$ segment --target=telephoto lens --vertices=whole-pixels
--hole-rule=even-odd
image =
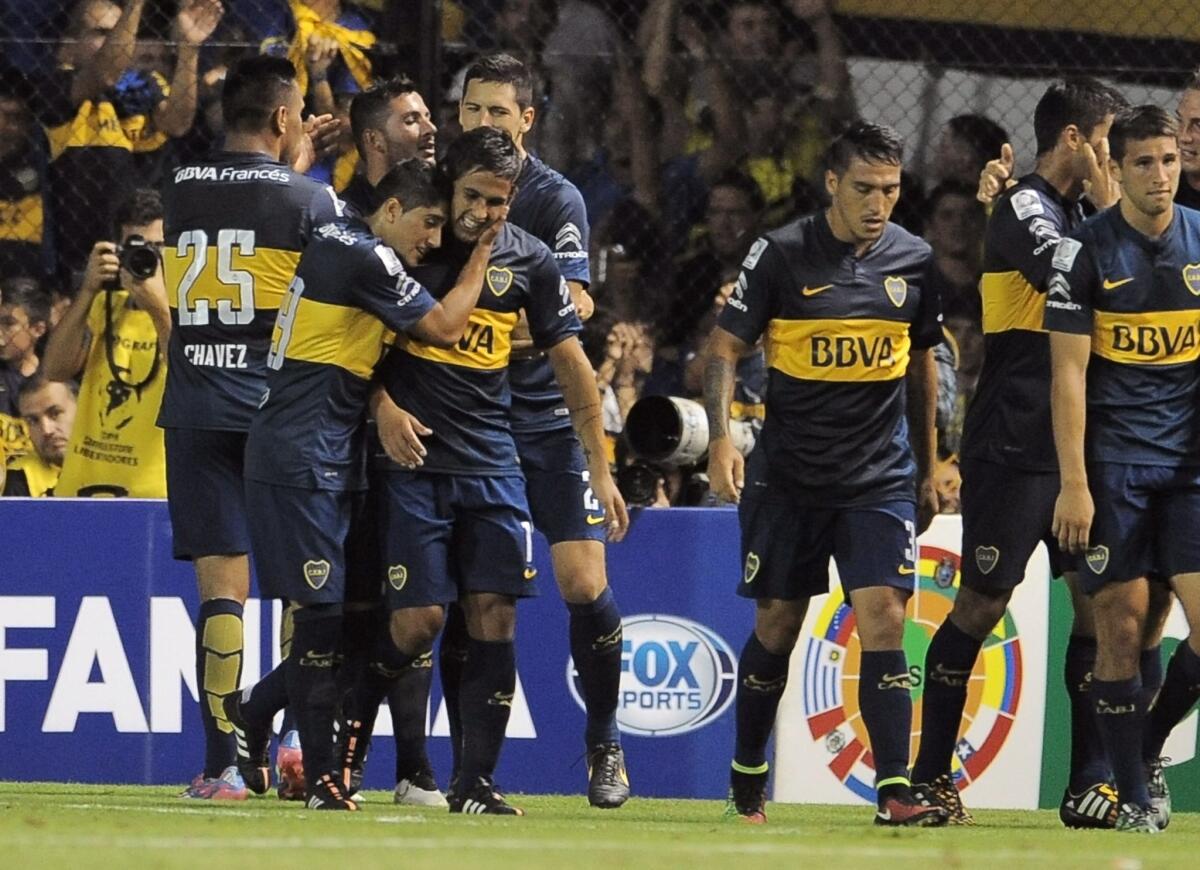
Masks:
[[[160,256],[155,246],[148,242],[142,236],[132,235],[126,239],[119,251],[120,266],[127,271],[135,278],[139,280],[145,280],[151,277],[157,272],[160,261]]]

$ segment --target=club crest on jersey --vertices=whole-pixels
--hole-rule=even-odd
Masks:
[[[978,546],[975,550],[975,558],[978,569],[985,575],[990,574],[994,569],[998,563],[1000,556],[1000,551],[995,546]]]
[[[1193,264],[1185,264],[1182,273],[1184,283],[1188,290],[1194,295],[1200,296],[1200,262]]]
[[[902,307],[907,297],[907,283],[904,278],[896,276],[887,276],[884,281],[884,288],[890,300],[897,308]]]
[[[514,281],[514,274],[512,270],[506,267],[491,266],[486,270],[485,277],[486,283],[490,291],[497,297],[503,296],[510,288]]]
[[[388,566],[387,577],[389,584],[397,592],[402,591],[407,581],[407,567],[399,563],[399,565]]]
[[[744,568],[743,579],[744,583],[750,583],[756,576],[760,568],[760,557],[755,553],[749,552],[746,558]]]
[[[304,578],[307,584],[314,590],[320,590],[326,583],[329,577],[331,570],[330,563],[326,560],[307,560],[303,566]]]
[[[1109,550],[1107,546],[1102,545],[1094,547],[1088,549],[1085,554],[1085,561],[1088,567],[1094,574],[1099,575],[1103,573],[1109,562]]]

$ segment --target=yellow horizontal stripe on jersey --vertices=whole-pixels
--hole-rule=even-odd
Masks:
[[[793,320],[775,319],[768,323],[766,357],[768,366],[797,379],[842,382],[870,382],[894,380],[904,376],[909,360],[911,344],[907,322],[876,319],[817,319]]]
[[[231,251],[230,266],[232,272],[247,272],[253,277],[254,304],[256,310],[277,310],[295,272],[300,256],[298,251],[256,247],[254,254],[242,255],[235,246]],[[204,267],[191,285],[187,295],[187,306],[194,309],[198,300],[207,299],[211,309],[215,309],[218,300],[230,300],[236,309],[241,303],[241,285],[221,281],[218,275],[219,250],[211,244],[206,250]],[[164,276],[169,306],[176,309],[179,304],[179,286],[196,256],[195,250],[189,249],[181,257],[175,248],[169,246],[163,249]]]
[[[382,354],[385,328],[382,322],[372,314],[357,308],[316,301],[301,296],[298,301],[285,354],[286,359],[297,360],[338,366],[365,380],[370,379]]]
[[[43,234],[44,218],[42,194],[38,192],[12,200],[0,201],[0,240],[33,243],[41,243]]]
[[[462,337],[454,346],[447,348],[434,347],[407,336],[400,336],[399,346],[411,355],[434,362],[481,370],[498,370],[507,367],[512,344],[511,334],[519,318],[518,312],[503,312],[477,308],[472,311],[467,327]]]
[[[1043,331],[1043,321],[1045,298],[1018,270],[1004,272],[985,272],[980,281],[980,290],[982,297],[982,321],[984,334],[1000,333],[1012,330]]]
[[[74,117],[64,123],[47,129],[46,133],[50,151],[50,160],[54,161],[70,148],[93,147],[111,147],[133,151],[133,145],[111,102],[103,101],[97,104],[89,100],[82,104]]]
[[[1096,311],[1094,315],[1092,350],[1097,356],[1120,364],[1165,365],[1192,363],[1200,359],[1200,310],[1180,310],[1131,313]]]

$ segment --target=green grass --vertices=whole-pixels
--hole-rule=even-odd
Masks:
[[[1022,870],[1027,867],[1126,869],[1200,866],[1200,814],[1177,814],[1168,831],[1155,837],[1064,830],[1050,811],[977,811],[978,827],[936,830],[891,830],[874,828],[868,807],[769,805],[770,824],[754,828],[722,821],[720,802],[634,799],[619,811],[593,811],[580,796],[514,796],[530,815],[516,819],[465,817],[393,805],[387,793],[373,791],[360,814],[317,814],[269,797],[222,805],[180,801],[172,788],[0,783],[0,838],[6,868],[156,867],[283,868],[322,866],[331,870],[446,868],[641,868],[832,868],[971,868],[975,870]]]

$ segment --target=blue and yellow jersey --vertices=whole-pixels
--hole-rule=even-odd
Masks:
[[[1079,203],[1069,203],[1042,177],[1031,173],[1001,196],[995,207],[986,230],[982,278],[980,282],[985,355],[978,383],[964,420],[961,455],[1034,471],[1056,471],[1058,466],[1051,429],[1049,341],[1042,323],[1051,260],[1059,241],[1077,227],[1084,217]]]
[[[517,184],[517,192],[510,207],[509,222],[531,234],[550,248],[560,273],[566,280],[579,282],[586,286],[590,283],[589,259],[589,227],[583,199],[575,185],[530,153],[525,160]],[[570,419],[550,364],[544,357],[513,360],[509,373],[512,396],[511,414],[513,431],[532,432],[571,427]]]
[[[267,390],[252,423],[246,449],[246,477],[251,480],[310,489],[347,490],[365,489],[365,416],[372,376],[382,355],[386,334],[410,329],[437,304],[433,297],[407,274],[398,256],[357,219],[342,219],[319,227],[305,252],[276,319],[268,363]]]
[[[422,472],[482,475],[506,475],[520,472],[511,430],[508,367],[514,327],[525,310],[534,344],[545,350],[582,331],[568,289],[556,266],[551,251],[534,237],[507,222],[494,243],[480,300],[459,343],[448,349],[432,347],[410,337],[402,337],[381,366],[381,377],[392,398],[434,431],[423,440],[428,452]],[[429,263],[411,270],[414,277],[440,299],[454,284],[471,250],[453,241],[432,255]]]
[[[177,167],[164,185],[165,228],[164,274],[173,327],[170,339],[168,376],[158,424],[163,427],[234,431],[246,431],[265,389],[266,359],[276,315],[313,228],[340,217],[341,205],[332,189],[293,172],[290,168],[260,153],[215,152],[199,161]]]
[[[768,373],[763,430],[755,450],[766,463],[768,475],[794,486],[796,497],[829,507],[843,507],[886,498],[913,498],[915,465],[908,439],[904,378],[912,349],[929,349],[942,341],[938,301],[924,283],[931,259],[928,244],[889,222],[881,239],[859,258],[851,245],[835,239],[823,212],[790,223],[757,240],[747,254],[736,287],[720,316],[719,326],[751,345],[764,335]]]
[[[1200,212],[1176,205],[1172,223],[1162,238],[1151,240],[1129,226],[1116,206],[1094,217],[1058,245],[1048,286],[1044,324],[1051,331],[1091,336],[1091,352],[1087,380],[1086,455],[1089,461],[1165,466],[1200,465],[1200,367]]]

